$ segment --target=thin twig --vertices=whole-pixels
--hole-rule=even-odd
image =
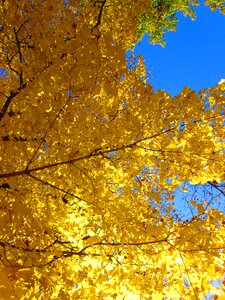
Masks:
[[[60,188],[50,183],[35,176],[32,176],[34,175],[28,173],[28,176],[42,183],[43,184],[47,185],[63,193],[64,194],[68,195],[75,198],[88,204],[90,204],[94,206],[97,206],[93,203],[91,203],[84,199],[70,192]]]
[[[218,187],[216,183],[210,181],[206,182],[212,186],[212,187],[216,189],[220,192],[225,196],[225,192]]]

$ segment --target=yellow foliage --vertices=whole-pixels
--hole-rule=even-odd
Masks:
[[[146,84],[146,73],[143,58],[133,56],[131,60],[136,61],[133,69],[127,69],[125,56],[126,50],[137,41],[138,17],[151,5],[152,1],[122,1],[118,0],[98,1],[31,1],[8,0],[1,3],[1,41],[1,66],[8,74],[0,83],[0,162],[0,299],[144,299],[183,298],[198,299],[211,288],[210,281],[216,278],[222,279],[224,272],[224,215],[217,210],[205,211],[205,205],[192,201],[199,213],[186,221],[174,217],[174,190],[183,182],[208,183],[223,194],[218,182],[225,179],[224,168],[224,82],[220,81],[216,87],[204,90],[199,95],[187,88],[174,98],[162,91],[154,92],[151,86]],[[169,205],[164,206],[163,201],[168,199]],[[207,101],[211,109],[204,108]]]

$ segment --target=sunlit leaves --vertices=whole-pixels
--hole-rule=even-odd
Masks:
[[[162,91],[154,92],[151,86],[146,84],[147,75],[143,59],[132,55],[127,67],[125,51],[137,41],[140,18],[154,5],[152,30],[158,26],[161,34],[168,24],[161,23],[159,16],[160,11],[152,1],[116,1],[50,1],[4,1],[0,8],[4,13],[1,18],[1,62],[7,76],[1,79],[0,105],[1,127],[0,143],[1,155],[0,178],[0,218],[2,227],[0,232],[1,276],[0,294],[3,299],[14,297],[20,299],[128,299],[174,297],[199,297],[210,288],[210,280],[223,277],[224,245],[224,215],[216,210],[211,210],[206,198],[201,203],[193,197],[190,202],[197,211],[185,219],[178,215],[174,203],[174,190],[185,181],[194,184],[207,183],[220,194],[224,195],[223,185],[218,184],[224,177],[224,82],[220,81],[216,87],[202,91],[198,94],[187,88],[174,98]],[[162,20],[166,20],[178,6],[162,0],[164,7]],[[188,3],[182,0],[178,9],[189,13]]]

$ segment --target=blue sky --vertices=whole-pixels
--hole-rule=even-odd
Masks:
[[[197,18],[194,22],[188,17],[184,17],[180,14],[178,14],[179,19],[177,32],[168,32],[165,36],[167,43],[164,49],[158,45],[151,45],[148,41],[146,36],[139,42],[135,48],[135,53],[139,53],[143,55],[148,70],[150,70],[150,82],[156,90],[160,88],[174,95],[178,94],[181,90],[183,86],[188,86],[196,90],[215,85],[221,78],[225,78],[225,16],[217,11],[213,12],[207,7],[201,5],[195,9]]]

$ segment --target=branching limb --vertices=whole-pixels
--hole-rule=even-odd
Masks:
[[[99,11],[97,23],[95,24],[94,28],[98,27],[101,23],[101,20],[104,7],[106,3],[106,0],[101,0],[103,1],[96,1],[94,2],[94,6],[95,8],[97,3],[98,4],[99,2],[100,6],[100,11]]]
[[[106,0],[101,0],[103,1],[95,1],[94,4],[94,8],[95,6],[96,8],[98,3],[100,6],[98,6],[99,8],[100,7],[100,8],[96,24],[94,26],[91,30],[91,34],[97,38],[101,37],[100,36],[100,34],[96,34],[93,32],[101,23],[102,16],[104,7],[106,3]]]
[[[6,113],[8,108],[10,105],[12,101],[20,92],[22,90],[27,86],[27,83],[23,83],[17,90],[13,91],[12,90],[10,94],[7,98],[3,106],[1,111],[0,112],[0,122],[3,119]]]
[[[29,173],[28,172],[28,176],[36,180],[37,181],[41,182],[42,184],[50,186],[52,188],[57,190],[61,192],[65,195],[68,195],[74,198],[75,198],[80,201],[87,202],[85,203],[90,204],[96,206],[95,204],[91,203],[84,199],[70,192],[60,188],[52,184],[47,181],[41,179]]]
[[[219,187],[217,183],[210,181],[208,181],[208,185],[209,184],[214,188],[216,189],[225,196],[225,191],[224,191]]]
[[[117,146],[113,148],[109,149],[108,148],[105,150],[101,148],[93,150],[91,153],[76,158],[50,164],[46,165],[45,165],[31,169],[26,168],[25,170],[12,172],[3,174],[0,174],[0,178],[7,178],[16,176],[27,175],[37,171],[39,171],[55,167],[59,167],[58,166],[71,164],[82,160],[87,159],[98,156],[103,156],[101,155],[107,154],[111,152],[121,151],[125,149],[133,148],[138,144],[146,140],[150,140],[154,138],[167,133],[175,129],[172,129],[174,128],[163,131],[161,131],[157,133],[126,145]]]

